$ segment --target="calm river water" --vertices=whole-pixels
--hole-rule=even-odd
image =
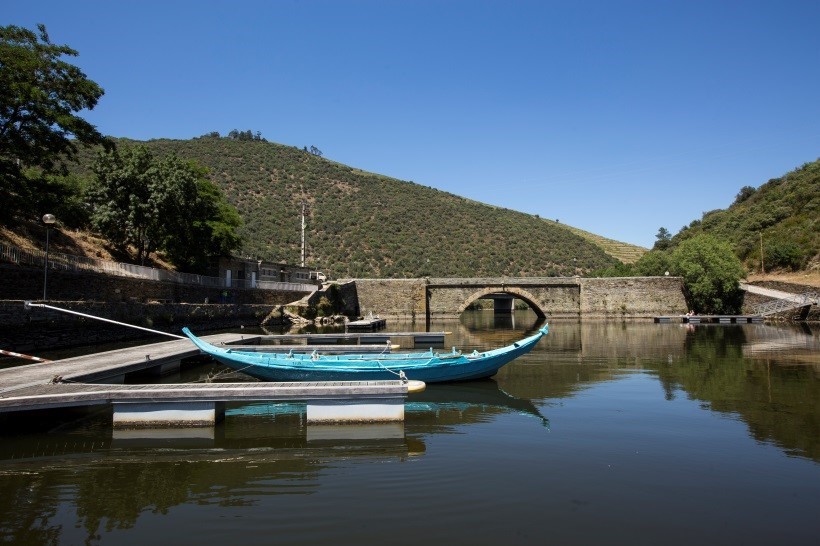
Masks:
[[[305,425],[303,407],[291,404],[230,406],[224,422],[213,429],[166,432],[111,431],[109,413],[83,413],[61,425],[26,434],[5,432],[0,447],[0,541],[18,544],[520,544],[818,544],[820,520],[820,329],[786,325],[698,326],[644,322],[553,321],[547,335],[532,353],[506,366],[493,380],[429,387],[424,394],[409,398],[405,424],[336,427]],[[433,324],[430,330],[448,330],[447,348],[484,349],[506,344],[533,331],[540,324],[530,311],[497,320],[490,312],[475,312],[456,322]],[[211,366],[188,370],[164,381],[196,381],[213,370]],[[389,322],[389,331],[412,330],[414,325]]]

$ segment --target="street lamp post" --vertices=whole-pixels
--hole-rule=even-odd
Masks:
[[[46,225],[46,240],[45,251],[44,274],[43,297],[43,301],[47,301],[47,280],[48,264],[49,242],[50,226],[57,220],[53,214],[45,214],[42,218],[43,223]]]

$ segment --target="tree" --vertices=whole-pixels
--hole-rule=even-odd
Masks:
[[[158,187],[162,182],[153,156],[144,145],[131,148],[101,152],[92,168],[97,178],[89,189],[87,196],[93,210],[91,217],[92,226],[102,234],[122,252],[127,252],[129,245],[135,246],[137,253],[136,259],[141,262],[161,238],[162,230],[159,199],[164,192]]]
[[[144,145],[121,150],[101,153],[93,168],[97,179],[88,192],[88,198],[93,207],[92,225],[122,251],[127,251],[129,246],[136,248],[136,259],[141,262],[154,250],[164,251],[169,260],[183,271],[204,272],[212,256],[228,254],[242,243],[235,230],[241,225],[241,219],[235,209],[227,203],[218,188],[208,181],[206,169],[172,155],[162,160],[156,160]]]
[[[241,225],[241,218],[236,210],[226,202],[220,190],[207,179],[208,170],[192,162],[185,162],[175,156],[170,156],[159,163],[159,176],[165,182],[160,186],[163,193],[157,200],[160,204],[160,214],[164,218],[161,241],[158,247],[163,249],[174,264],[182,270],[192,272],[204,272],[211,257],[229,254],[240,246],[241,240],[236,231]]]
[[[671,255],[671,269],[674,274],[683,277],[687,300],[691,307],[700,313],[738,313],[742,304],[743,293],[739,286],[739,280],[746,276],[742,265],[729,244],[710,235],[700,234],[681,242]]]
[[[669,248],[671,239],[672,237],[670,232],[664,227],[660,227],[656,236],[656,241],[653,247],[653,250],[665,250]]]
[[[16,196],[19,201],[26,202],[27,184],[23,172],[26,167],[38,167],[46,173],[58,172],[66,174],[65,162],[77,158],[77,143],[88,144],[107,143],[94,126],[75,114],[83,109],[92,110],[104,92],[100,86],[91,80],[77,67],[62,59],[77,56],[78,52],[65,45],[52,44],[43,24],[38,27],[39,35],[27,29],[12,25],[0,28],[0,189],[7,190],[6,194]]]
[[[756,193],[756,188],[749,186],[743,186],[736,196],[734,204],[739,204],[746,200]]]
[[[664,276],[670,269],[670,256],[668,251],[653,250],[641,256],[634,264],[634,270],[636,275],[643,276]]]

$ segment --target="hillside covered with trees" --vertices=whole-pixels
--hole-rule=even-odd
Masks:
[[[807,269],[811,264],[820,265],[820,182],[820,160],[805,164],[781,177],[769,180],[756,189],[751,186],[742,187],[729,208],[710,211],[684,228],[666,243],[659,241],[661,247],[673,246],[702,233],[707,233],[730,243],[737,255],[750,270],[761,270],[761,261],[764,269]]]
[[[709,211],[673,236],[668,230],[660,227],[654,248],[633,263],[620,263],[594,273],[607,276],[658,275],[670,274],[683,277],[688,302],[700,312],[715,313],[738,313],[744,298],[737,282],[750,270],[816,270],[820,265],[820,160],[804,165],[780,178],[770,180],[757,189],[747,185],[740,190],[733,204],[728,209]]]
[[[480,203],[424,186],[366,172],[322,158],[318,148],[302,149],[268,142],[258,135],[247,139],[252,133],[232,131],[226,138],[213,133],[191,140],[116,141],[121,150],[142,144],[158,159],[175,156],[208,168],[210,181],[223,191],[227,201],[237,209],[243,222],[238,231],[242,241],[238,254],[273,261],[300,262],[301,245],[301,203],[306,203],[307,264],[337,277],[498,276],[546,276],[579,274],[615,264],[616,260],[593,243],[556,223],[525,214]],[[85,149],[76,173],[81,180],[92,179],[92,166],[99,150]]]

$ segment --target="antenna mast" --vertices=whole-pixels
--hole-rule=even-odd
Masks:
[[[306,204],[304,199],[301,204],[301,267],[305,267],[306,255],[305,227],[305,214]]]

